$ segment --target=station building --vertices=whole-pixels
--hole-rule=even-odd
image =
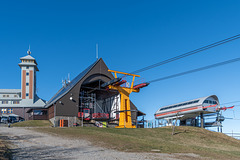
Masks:
[[[27,51],[28,55],[19,59],[22,61],[18,64],[21,70],[21,89],[0,89],[0,107],[1,115],[3,116],[7,116],[11,115],[16,117],[20,119],[23,118],[27,121],[30,117],[27,112],[29,109],[36,108],[42,108],[45,106],[46,102],[42,99],[37,96],[36,91],[36,72],[39,71],[36,60],[31,55],[31,54],[30,50]]]
[[[64,120],[67,122],[66,126],[71,126],[84,124],[85,125],[94,125],[99,124],[98,122],[106,124],[109,126],[114,126],[118,125],[119,118],[120,104],[120,96],[118,91],[114,90],[110,90],[103,87],[101,85],[114,79],[112,73],[108,71],[108,68],[103,60],[100,58],[84,70],[70,82],[65,84],[47,103],[45,107],[48,113],[48,119],[52,122],[54,126],[60,126],[60,120]],[[137,118],[140,116],[144,116],[145,114],[137,109],[137,107],[130,101],[131,117],[133,124],[139,127],[143,127],[138,124]],[[30,112],[34,112],[33,108]]]

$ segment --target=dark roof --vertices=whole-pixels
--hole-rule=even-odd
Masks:
[[[130,109],[133,110],[137,110],[137,116],[141,116],[146,115],[145,113],[140,111],[141,110],[138,110],[134,103],[130,100]]]
[[[46,107],[48,107],[54,103],[70,91],[84,76],[102,59],[100,57],[100,59],[96,61],[82,72],[77,76],[69,83],[65,86],[60,89],[47,103],[45,106]]]
[[[47,108],[32,108],[28,109],[26,113],[29,113],[33,111],[34,110],[47,110]]]

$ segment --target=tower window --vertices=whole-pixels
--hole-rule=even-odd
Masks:
[[[26,93],[27,98],[29,95],[29,93]]]
[[[27,72],[26,74],[28,77],[29,73],[29,72]]]
[[[29,86],[29,83],[26,83],[26,86]]]

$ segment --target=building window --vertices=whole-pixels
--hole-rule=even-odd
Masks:
[[[8,113],[13,113],[13,109],[8,109]]]
[[[2,101],[2,104],[8,104],[8,101]]]
[[[28,77],[29,73],[29,72],[27,72],[26,74]]]
[[[27,98],[29,95],[29,93],[26,93]]]
[[[1,109],[1,113],[7,113],[7,109]]]
[[[27,66],[26,69],[29,69],[29,66]]]
[[[14,95],[14,97],[19,97],[16,95]]]
[[[19,101],[13,101],[13,104],[19,104],[21,102]]]
[[[26,83],[26,86],[29,86],[29,83]]]
[[[45,110],[33,110],[33,115],[47,115],[47,111]]]
[[[9,97],[9,95],[3,95],[3,97]]]

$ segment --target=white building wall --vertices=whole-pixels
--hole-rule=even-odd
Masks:
[[[111,109],[110,117],[114,119],[120,118],[119,117],[119,115],[117,118],[117,114],[118,115],[120,114],[116,112],[119,111],[120,111],[120,94],[116,95],[118,96],[115,96],[112,104]]]

